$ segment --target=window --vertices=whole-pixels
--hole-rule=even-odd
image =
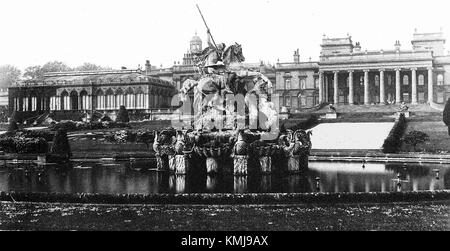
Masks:
[[[298,108],[299,100],[298,98],[292,98],[292,105],[291,103],[292,107],[293,108]]]
[[[290,78],[286,78],[285,81],[285,90],[287,90],[291,89],[291,79]]]
[[[393,81],[392,80],[392,76],[390,75],[388,75],[387,82],[389,86],[391,86]]]
[[[301,79],[300,77],[300,89],[304,90],[305,88],[306,90],[306,78],[302,77]]]
[[[403,85],[409,85],[409,79],[408,75],[405,75],[403,78]]]
[[[443,103],[444,101],[444,93],[442,92],[437,92],[437,103]]]
[[[319,80],[320,79],[316,78],[314,80],[314,89],[318,89],[319,87]]]
[[[380,78],[377,74],[375,77],[375,86],[379,86],[380,84]]]
[[[285,105],[286,107],[290,107],[291,105],[291,97],[290,96],[286,96],[285,99]]]
[[[408,103],[410,102],[410,97],[409,93],[403,93],[403,100],[401,100],[405,102]]]
[[[424,75],[419,75],[418,80],[418,84],[419,86],[423,86],[424,84]]]
[[[425,93],[423,92],[419,92],[418,94],[418,98],[420,103],[424,103],[425,101]]]
[[[437,85],[444,85],[444,78],[443,74],[438,74],[437,77]]]

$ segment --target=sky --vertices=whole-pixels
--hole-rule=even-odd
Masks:
[[[223,42],[228,45],[237,42],[242,44],[246,62],[285,62],[293,61],[293,53],[298,47],[302,61],[318,60],[321,40],[324,34],[329,37],[344,37],[350,33],[354,42],[360,41],[363,50],[392,49],[396,40],[400,40],[403,49],[411,49],[410,41],[415,28],[420,32],[434,32],[442,29],[448,41],[450,34],[450,2],[445,0],[379,0],[375,1],[361,0],[184,0],[0,0],[0,65],[11,64],[22,70],[28,66],[39,65],[55,60],[62,61],[73,67],[89,62],[114,68],[136,68],[147,60],[156,66],[171,67],[175,61],[182,61],[183,55],[189,48],[189,41],[196,32],[206,42],[206,29],[195,5],[199,4],[216,42]]]

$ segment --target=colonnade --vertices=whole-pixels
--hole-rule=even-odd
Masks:
[[[405,100],[402,95],[402,85],[411,85],[410,90],[408,87],[408,93],[411,92],[410,104],[418,104],[418,85],[417,80],[419,71],[421,77],[424,78],[426,71],[427,78],[426,89],[427,95],[426,99],[428,103],[433,102],[433,69],[430,67],[424,69],[415,67],[406,69],[399,68],[387,69],[373,69],[351,70],[340,71],[336,70],[330,71],[319,70],[319,102],[329,102],[332,96],[334,103],[339,103],[339,91],[343,89],[339,87],[339,76],[345,76],[348,82],[348,104],[355,104],[355,74],[358,74],[363,80],[363,99],[365,106],[375,102],[371,98],[370,93],[370,89],[374,87],[369,83],[369,73],[373,73],[379,80],[378,86],[379,102],[376,103],[384,104],[388,103],[386,92],[386,74],[393,74],[395,71],[395,102],[397,103]],[[401,74],[407,74],[406,83],[402,83]],[[425,85],[423,78],[421,83]],[[332,84],[327,84],[329,83],[332,78]],[[329,88],[332,86],[333,93]],[[412,78],[409,80],[409,75]]]

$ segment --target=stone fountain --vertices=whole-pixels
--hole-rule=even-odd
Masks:
[[[236,43],[226,49],[224,44],[217,48],[206,49],[197,59],[197,64],[200,77],[195,80],[190,78],[184,82],[179,94],[174,97],[173,103],[180,103],[177,117],[172,124],[173,128],[156,132],[153,148],[156,154],[158,170],[184,174],[201,170],[209,174],[222,174],[231,173],[237,176],[243,176],[257,173],[268,174],[275,172],[297,173],[307,169],[311,145],[310,134],[303,130],[280,132],[277,112],[274,105],[270,100],[273,86],[270,80],[260,72],[247,70],[242,63],[244,59],[240,45]]]

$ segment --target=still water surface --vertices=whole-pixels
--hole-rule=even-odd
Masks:
[[[65,166],[50,165],[46,166],[39,166],[35,164],[10,164],[0,166],[0,191],[45,192],[70,193],[130,194],[179,193],[283,193],[326,192],[369,192],[406,191],[416,191],[450,189],[450,166],[444,165],[418,165],[365,163],[333,162],[310,162],[308,171],[302,174],[294,175],[266,175],[243,177],[197,175],[193,176],[171,175],[149,169],[154,167],[156,163],[149,161],[135,161],[137,162],[85,163],[79,163],[75,162]]]

